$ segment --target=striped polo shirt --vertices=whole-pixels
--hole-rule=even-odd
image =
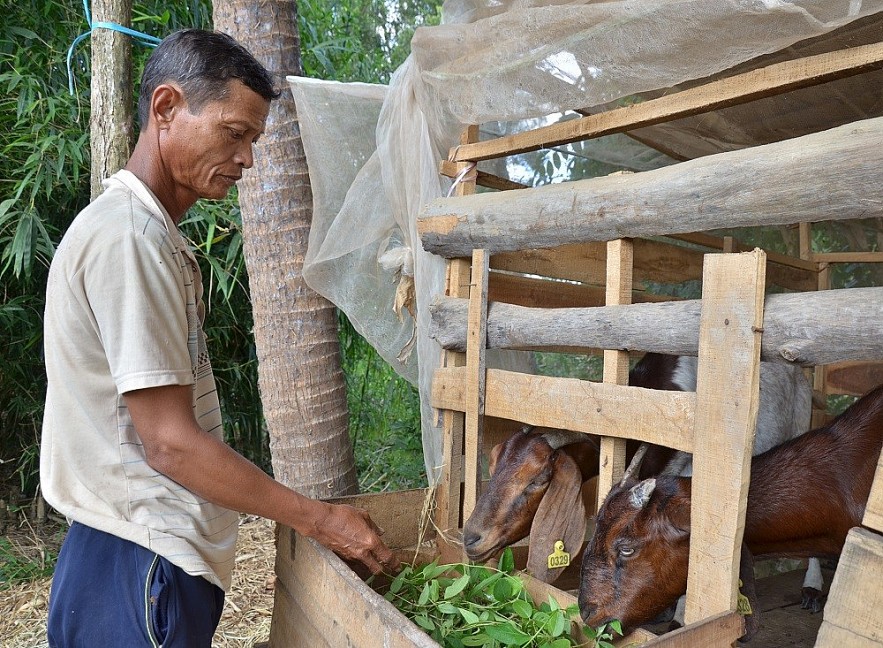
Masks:
[[[201,277],[196,260],[168,213],[148,188],[125,169],[105,181],[105,191],[75,218],[55,253],[48,278],[44,324],[45,356],[48,383],[40,456],[41,487],[47,502],[68,518],[147,547],[191,574],[202,576],[227,591],[231,581],[238,524],[238,513],[212,504],[149,467],[143,448],[121,394],[132,390],[169,385],[192,385],[194,414],[202,429],[223,440],[221,413],[202,326],[204,314]]]

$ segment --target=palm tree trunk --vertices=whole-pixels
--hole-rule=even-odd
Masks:
[[[349,439],[345,383],[340,361],[336,314],[333,305],[305,285],[302,272],[312,215],[312,194],[293,100],[284,76],[301,72],[296,2],[289,0],[214,0],[214,27],[233,36],[272,72],[283,95],[273,103],[263,137],[255,148],[255,164],[239,184],[245,257],[248,270],[258,359],[259,385],[268,429],[274,474],[278,480],[308,496],[323,498],[357,491],[357,483],[352,446]]]

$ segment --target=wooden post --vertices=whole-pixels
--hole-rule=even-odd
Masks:
[[[759,398],[759,368],[765,282],[766,256],[761,250],[748,253],[708,255],[703,276],[703,294],[700,330],[693,464],[690,557],[685,620],[687,624],[736,609],[740,549],[743,537],[751,459]]]
[[[468,519],[475,507],[481,482],[481,453],[483,446],[483,428],[486,373],[486,346],[488,277],[489,271],[488,258],[483,250],[474,250],[472,260],[472,269],[470,291],[469,314],[467,328],[467,407],[465,414],[465,439],[463,519]]]
[[[461,485],[464,478],[463,465],[463,458],[465,419],[463,412],[446,410],[443,414],[443,464],[441,478],[436,491],[437,513],[436,511],[437,526],[443,531],[457,531],[461,526],[460,507]],[[469,259],[457,258],[449,261],[446,274],[446,295],[452,297],[468,297],[471,277]],[[454,189],[454,194],[460,196],[475,194],[475,174],[467,172]],[[443,353],[442,367],[466,366],[466,354],[448,351]],[[477,125],[469,125],[461,136],[461,145],[478,141],[479,129]],[[456,170],[458,174],[471,166],[468,162],[457,163]]]
[[[607,277],[606,302],[607,306],[630,304],[632,293],[633,261],[633,250],[632,241],[625,239],[613,240],[607,244]],[[625,469],[626,447],[625,439],[601,436],[600,465],[598,485],[598,509],[600,507],[614,483],[620,479]],[[603,383],[623,385],[628,384],[629,362],[629,355],[628,351],[604,350]]]
[[[132,101],[133,91],[130,37],[116,31],[100,28],[93,30],[91,37],[92,62],[90,136],[91,160],[91,196],[94,200],[102,191],[101,182],[124,166],[131,154],[133,142]],[[131,25],[132,0],[92,0],[92,21],[112,22],[125,26]]]

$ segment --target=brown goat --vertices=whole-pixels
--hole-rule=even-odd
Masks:
[[[566,550],[575,555],[582,549],[586,526],[586,497],[594,497],[590,488],[584,493],[584,483],[597,473],[599,455],[597,438],[583,434],[545,428],[524,428],[493,448],[489,459],[490,483],[464,527],[464,548],[472,561],[487,560],[504,548],[530,535],[530,545],[527,567],[534,576],[551,583],[562,571],[548,568],[547,557],[556,540],[563,540]]]
[[[838,557],[849,529],[861,523],[883,442],[883,384],[863,397],[830,423],[755,456],[752,462],[743,545],[756,557]],[[583,559],[579,593],[581,615],[586,624],[594,626],[618,618],[626,629],[650,622],[686,592],[690,533],[690,477],[661,476],[637,482],[625,479],[610,492],[598,514],[594,535],[588,544]]]
[[[586,482],[598,474],[598,439],[591,435],[541,428],[531,434],[528,428],[493,448],[490,458],[491,478],[464,527],[464,547],[470,559],[476,561],[486,560],[505,547],[531,535],[527,569],[537,578],[552,583],[563,570],[548,568],[547,559],[557,540],[564,540],[566,550],[573,556],[581,550],[586,511],[594,511],[596,481]],[[757,452],[806,430],[809,426],[811,388],[799,368],[761,363],[761,411],[758,419]],[[698,358],[646,353],[629,373],[630,386],[659,390],[695,391]],[[683,464],[690,456],[661,446],[651,446],[641,465],[641,476],[660,474],[669,462]],[[630,440],[627,445],[627,459],[631,458],[639,443]]]

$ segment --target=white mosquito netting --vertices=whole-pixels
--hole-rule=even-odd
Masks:
[[[429,336],[428,304],[444,290],[445,261],[422,250],[415,221],[424,203],[448,193],[451,181],[438,175],[439,162],[448,155],[466,124],[482,124],[482,139],[577,115],[572,110],[597,111],[625,98],[647,96],[717,74],[768,54],[799,51],[800,42],[864,21],[866,33],[879,34],[882,0],[827,0],[786,2],[782,0],[657,0],[651,1],[449,0],[443,6],[441,26],[419,27],[412,41],[412,53],[386,86],[330,82],[290,76],[314,195],[313,223],[303,270],[306,283],[345,311],[355,327],[401,375],[420,388],[424,456],[430,484],[437,482],[442,461],[441,428],[429,402],[431,377],[443,354]],[[560,149],[598,163],[597,168],[640,171],[668,164],[675,160],[625,136],[613,136]],[[724,150],[734,135],[749,132],[736,120],[719,117],[692,123],[689,135],[697,146],[679,157]],[[530,184],[529,173],[550,152],[544,151],[479,167]],[[529,355],[489,355],[489,365],[524,367]],[[859,112],[880,109],[879,90],[867,100],[878,105],[860,107]],[[851,111],[856,110],[854,93],[843,96]],[[668,127],[659,137],[677,140]],[[757,142],[747,135],[741,145]],[[650,130],[642,141],[654,140]]]

